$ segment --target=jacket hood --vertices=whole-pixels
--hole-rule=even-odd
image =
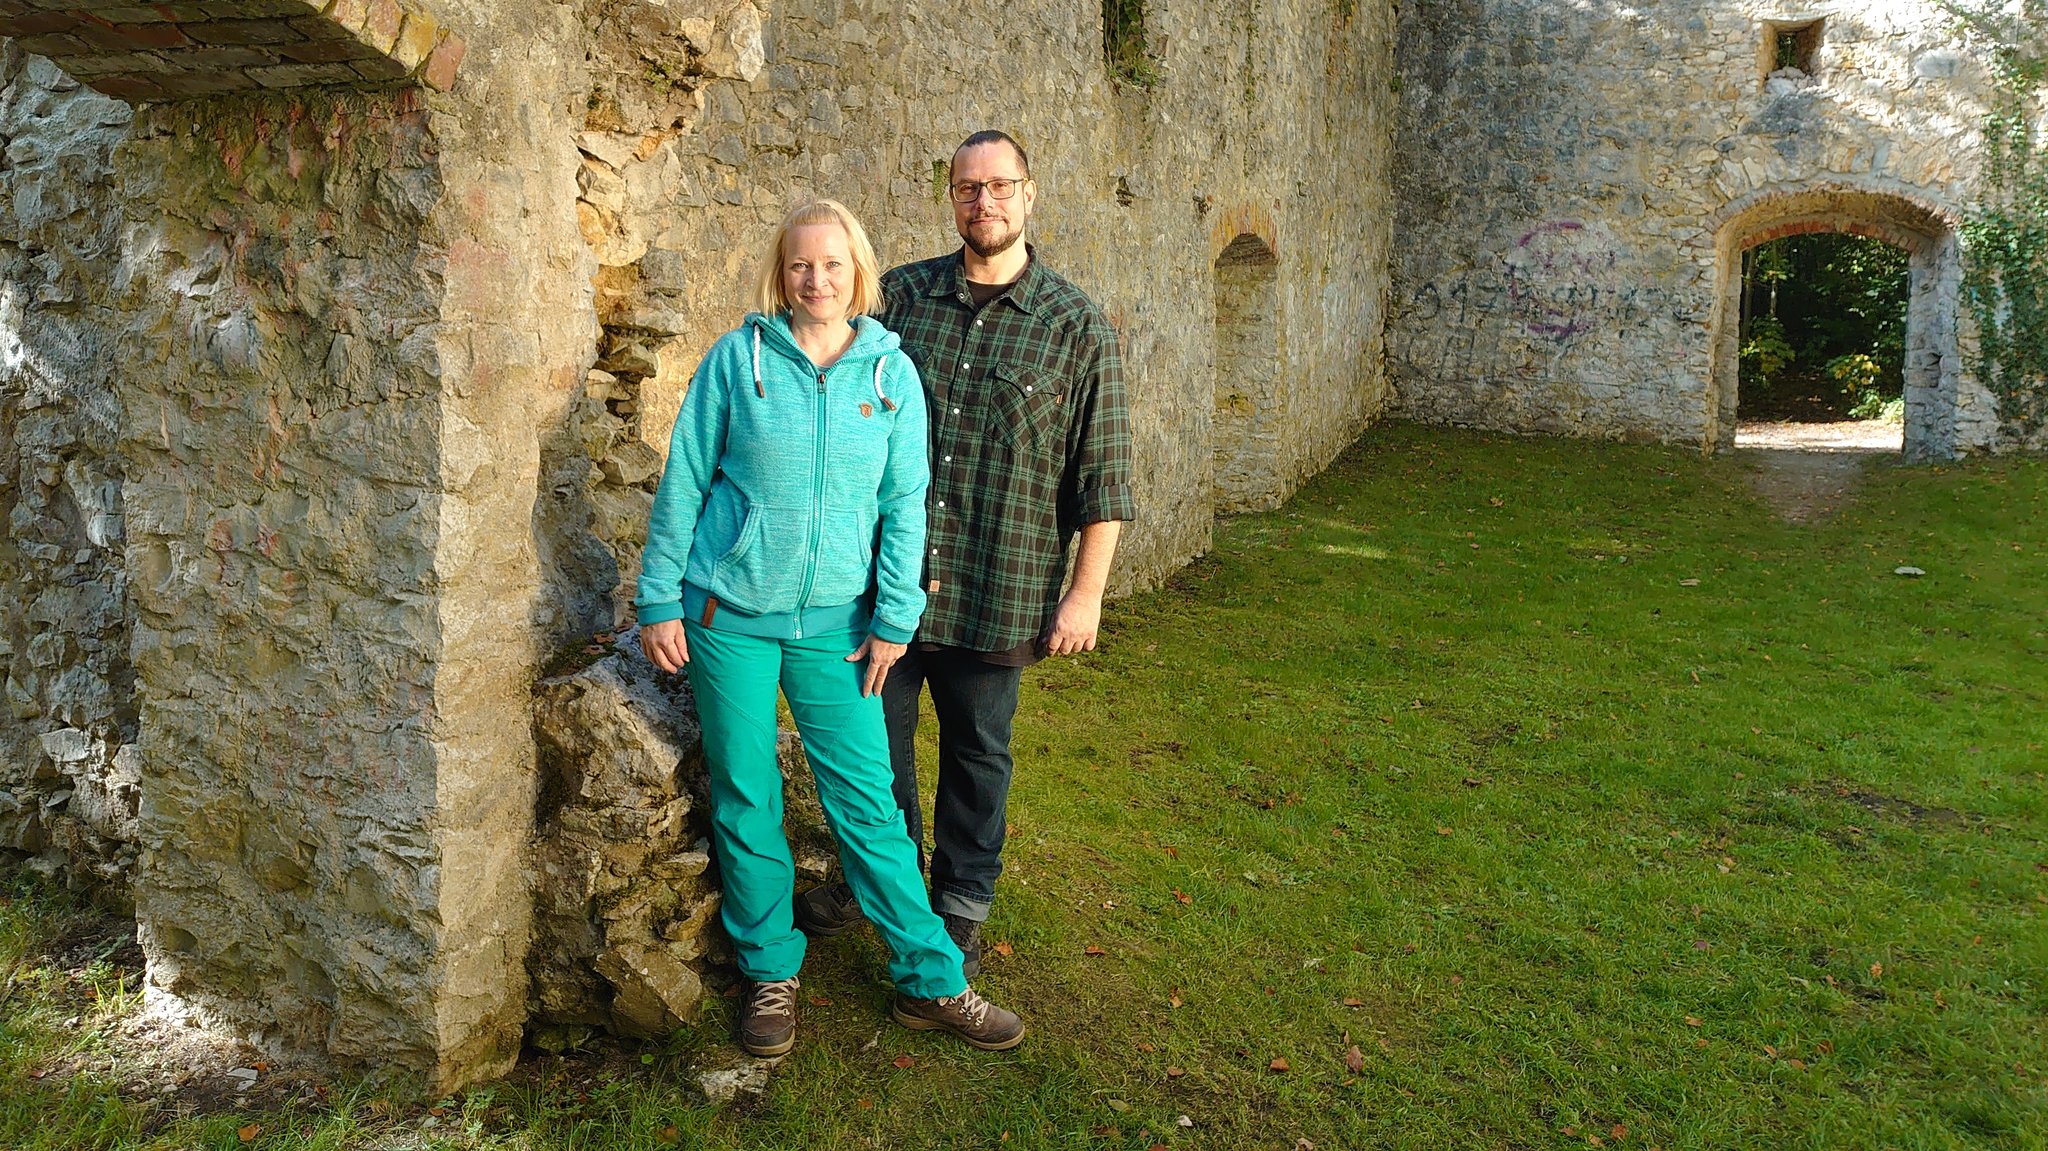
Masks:
[[[899,349],[900,340],[897,334],[887,329],[871,316],[860,315],[853,318],[854,340],[838,363],[845,364],[875,360]],[[744,324],[761,334],[763,348],[773,350],[809,370],[810,359],[796,343],[786,315],[766,315],[756,312],[746,314]]]

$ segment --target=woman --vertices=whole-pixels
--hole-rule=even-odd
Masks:
[[[915,367],[870,314],[881,307],[878,267],[863,228],[844,206],[823,199],[792,211],[776,230],[749,315],[709,351],[684,398],[652,514],[636,601],[643,650],[663,671],[689,669],[712,783],[714,837],[725,889],[721,913],[749,987],[740,1027],[741,1045],[755,1056],[781,1055],[793,1047],[804,937],[792,924],[794,867],[783,828],[782,780],[775,760],[778,682],[801,734],[848,883],[892,951],[893,1017],[911,1029],[955,1031],[976,1047],[1001,1051],[1022,1041],[1023,1024],[967,987],[958,951],[928,903],[915,853],[896,803],[879,691],[913,635],[926,598],[919,584],[928,480],[924,395]]]

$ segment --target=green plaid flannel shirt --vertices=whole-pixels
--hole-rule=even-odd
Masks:
[[[1116,333],[1100,309],[1078,288],[1033,258],[1012,289],[977,313],[967,290],[961,252],[894,268],[882,278],[887,310],[880,317],[918,367],[928,396],[932,481],[927,498],[926,607],[917,640],[987,652],[1009,650],[1038,635],[1050,621],[1065,580],[1068,542],[1085,523],[1135,518],[1131,473],[1131,431]]]

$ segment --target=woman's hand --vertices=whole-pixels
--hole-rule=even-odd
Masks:
[[[889,670],[906,652],[908,645],[881,640],[870,634],[855,651],[845,658],[849,662],[867,661],[867,667],[862,689],[863,696],[871,696],[880,693]]]
[[[670,620],[641,626],[639,640],[644,654],[661,670],[672,673],[681,671],[688,662],[689,657],[683,623],[679,620]]]

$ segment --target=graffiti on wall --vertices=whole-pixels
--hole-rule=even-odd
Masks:
[[[1490,375],[1506,366],[1519,375],[1538,376],[1588,342],[1638,334],[1672,317],[1675,304],[1666,288],[1638,281],[1621,249],[1605,228],[1568,219],[1544,222],[1519,234],[1492,266],[1451,273],[1419,283],[1396,287],[1396,308],[1404,315],[1392,330],[1404,337],[1396,353],[1411,368],[1449,377],[1470,376],[1476,361]]]

